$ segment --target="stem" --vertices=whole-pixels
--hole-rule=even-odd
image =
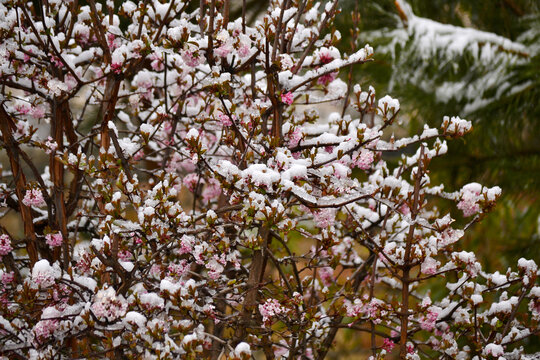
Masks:
[[[242,321],[236,332],[237,339],[244,339],[246,335],[246,329],[252,314],[258,302],[257,302],[259,286],[263,277],[267,254],[265,250],[268,244],[270,237],[270,233],[268,225],[262,225],[259,230],[259,235],[261,238],[263,243],[261,244],[259,249],[254,251],[253,258],[250,269],[247,285],[247,292],[244,299],[243,308],[241,315]]]
[[[409,285],[411,282],[410,276],[411,264],[411,250],[414,237],[415,223],[409,227],[405,252],[405,256],[403,270],[403,274],[401,279],[402,285],[402,305],[400,315],[401,324],[400,347],[400,357],[405,358],[407,354],[408,327],[409,307]],[[415,185],[411,215],[412,220],[415,221],[419,211],[419,206],[421,182],[423,171],[422,166],[424,150],[424,145],[421,145],[420,154],[418,164],[418,169],[416,174]]]
[[[56,226],[63,236],[62,248],[64,268],[68,269],[70,262],[68,241],[67,220],[64,191],[64,166],[60,159],[55,156],[55,152],[51,152],[49,161],[50,163],[50,173],[53,184],[52,194],[52,198],[54,205]],[[68,102],[59,102],[55,98],[52,104],[53,113],[53,118],[51,122],[51,136],[57,144],[59,152],[63,152],[64,148],[63,140],[64,132],[64,123],[71,121]],[[59,249],[55,249],[54,257],[58,259],[58,253]]]

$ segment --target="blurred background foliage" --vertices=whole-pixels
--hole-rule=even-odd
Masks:
[[[388,0],[341,0],[342,13],[335,25],[342,34],[341,48],[346,52],[350,45],[355,11],[359,14],[357,44],[370,43],[375,49],[375,61],[355,68],[354,80],[364,86],[373,85],[381,96],[387,93],[400,100],[402,117],[406,119],[407,130],[412,134],[420,132],[425,123],[436,127],[440,124],[444,115],[459,116],[473,122],[474,131],[461,140],[449,141],[449,154],[432,162],[432,182],[445,184],[447,191],[453,191],[470,182],[478,182],[488,186],[500,185],[504,194],[495,210],[470,229],[462,245],[467,251],[475,251],[487,270],[506,269],[522,257],[540,260],[540,52],[540,2],[536,0],[412,0],[408,2]],[[439,207],[445,212],[451,211],[450,204],[440,203]],[[451,214],[464,223],[460,213],[454,209]]]

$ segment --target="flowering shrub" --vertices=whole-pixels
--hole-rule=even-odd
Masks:
[[[402,358],[519,358],[525,352],[522,345],[539,332],[540,306],[537,265],[531,260],[520,260],[516,269],[494,274],[484,273],[474,254],[461,250],[458,242],[468,226],[481,219],[494,205],[502,190],[472,183],[452,193],[429,180],[430,160],[446,153],[446,139],[461,137],[471,130],[471,123],[456,117],[443,119],[441,129],[425,128],[421,135],[397,139],[386,133],[399,114],[399,102],[388,96],[377,99],[374,89],[343,82],[338,73],[372,59],[373,51],[368,45],[347,55],[336,50],[339,33],[329,29],[338,12],[337,1],[325,4],[300,1],[272,1],[269,10],[251,26],[245,16],[232,19],[228,1],[201,2],[201,6],[177,1],[124,2],[118,9],[112,1],[101,3],[89,0],[87,5],[66,1],[49,1],[38,9],[35,2],[5,1],[0,6],[1,21],[0,74],[3,83],[0,111],[1,147],[10,167],[2,170],[2,208],[18,213],[23,224],[20,235],[1,227],[0,352],[11,359],[106,358],[185,359],[249,359],[258,352],[269,358],[326,358],[342,327],[370,334],[372,358],[382,358],[392,351]],[[433,204],[438,197],[453,201],[463,213],[441,214]],[[431,296],[424,285],[440,279],[446,283],[443,293]],[[323,117],[313,104],[334,103],[339,111]],[[453,217],[473,217],[464,227],[455,226]],[[402,154],[398,162],[386,163],[395,154]],[[46,167],[38,158],[48,158]]]

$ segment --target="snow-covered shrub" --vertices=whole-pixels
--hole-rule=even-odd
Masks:
[[[272,1],[268,12],[249,26],[245,18],[230,18],[229,1],[194,4],[177,1],[124,2],[118,9],[112,1],[101,3],[89,2],[50,1],[37,9],[37,2],[5,1],[0,5],[1,149],[9,165],[1,171],[2,215],[17,213],[22,222],[20,232],[1,227],[0,353],[13,359],[104,358],[186,359],[209,358],[249,359],[257,352],[269,358],[326,358],[341,327],[371,333],[373,358],[382,358],[395,347],[401,357],[494,358],[509,353],[519,357],[522,341],[538,333],[540,306],[536,263],[522,258],[514,272],[486,274],[474,255],[459,248],[464,231],[493,207],[502,190],[472,183],[452,193],[429,180],[429,162],[447,151],[446,139],[461,137],[471,130],[470,122],[457,118],[441,119],[441,129],[426,127],[422,134],[407,138],[391,138],[387,131],[399,114],[399,101],[388,96],[377,99],[374,89],[346,83],[339,78],[340,69],[358,66],[374,57],[370,45],[344,55],[335,46],[341,35],[329,29],[338,11],[337,1],[321,5],[302,1]],[[440,214],[432,201],[438,197],[454,201],[465,217],[473,217],[463,228],[455,225],[451,214]],[[447,283],[437,296],[431,296],[424,285],[434,280]],[[313,104],[334,103],[339,111],[324,117]],[[412,154],[390,164],[385,161],[395,153]]]

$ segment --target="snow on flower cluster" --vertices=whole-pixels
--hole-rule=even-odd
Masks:
[[[59,271],[57,262],[52,267],[48,260],[43,259],[34,264],[32,271],[32,282],[36,285],[45,288],[52,286],[55,282],[55,279],[59,277]]]
[[[366,149],[362,149],[362,150],[356,157],[353,161],[354,165],[360,169],[364,170],[368,170],[371,166],[374,160],[374,156],[372,151]]]
[[[492,188],[486,188],[477,183],[471,183],[466,185],[461,189],[460,194],[460,201],[457,205],[458,209],[462,210],[464,216],[468,217],[480,212],[481,208],[481,202],[487,202],[487,203],[495,201],[499,197],[501,193],[501,189],[497,186]]]
[[[94,300],[91,307],[92,311],[100,320],[105,321],[112,321],[118,319],[126,314],[127,307],[127,303],[121,295],[117,297],[116,291],[110,287],[106,289],[99,290],[95,296]]]
[[[386,116],[390,113],[392,114],[396,114],[399,110],[400,108],[400,104],[398,100],[392,98],[388,95],[387,95],[382,98],[379,99],[378,104],[378,110],[382,115]]]
[[[37,340],[42,342],[45,341],[54,334],[55,331],[58,327],[58,321],[54,320],[41,320],[34,326],[33,331]]]

